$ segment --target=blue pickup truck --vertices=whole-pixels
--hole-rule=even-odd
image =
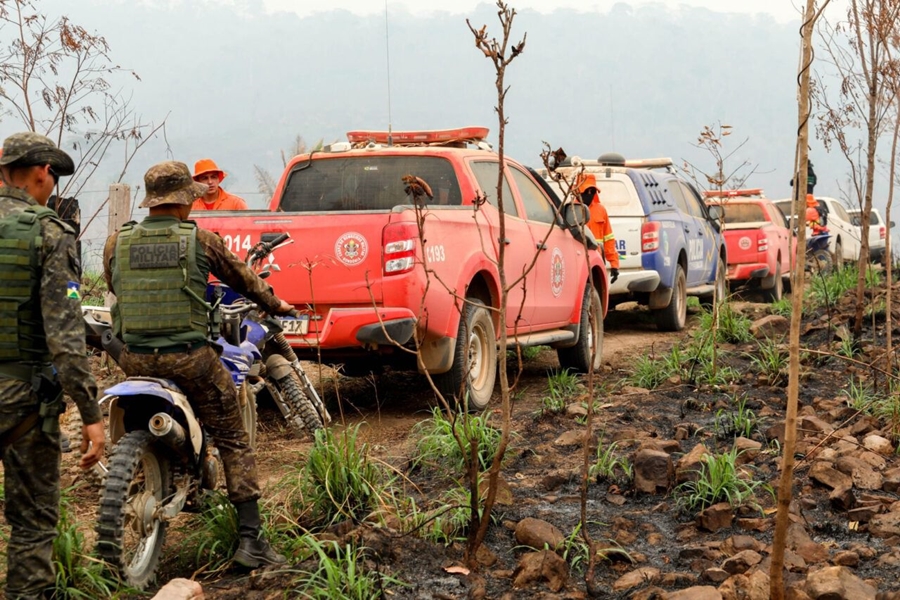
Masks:
[[[721,299],[726,291],[726,248],[717,218],[717,209],[709,209],[695,187],[677,175],[669,158],[638,160],[627,160],[619,154],[604,154],[596,160],[586,160],[576,157],[567,158],[554,172],[561,181],[545,170],[541,174],[564,194],[568,183],[581,171],[594,174],[600,191],[600,200],[608,211],[620,260],[620,277],[609,289],[609,308],[627,300],[650,306],[659,330],[678,331],[685,326],[687,296],[698,296],[702,303],[711,303],[715,291]]]

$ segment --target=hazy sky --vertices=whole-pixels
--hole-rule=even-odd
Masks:
[[[682,6],[701,7],[721,12],[729,12],[753,14],[760,13],[768,13],[781,23],[799,19],[798,5],[803,4],[797,0],[655,0],[630,0],[629,4],[636,5],[659,3],[673,9]],[[341,8],[359,14],[384,13],[385,4],[383,0],[331,0],[324,2],[317,0],[264,0],[264,4],[272,11],[291,11],[303,15]],[[531,9],[541,12],[551,12],[556,9],[565,8],[595,12],[606,12],[620,0],[512,0],[508,3],[518,10]],[[388,8],[395,7],[402,8],[414,14],[441,11],[456,13],[471,12],[473,8],[486,0],[387,0]]]

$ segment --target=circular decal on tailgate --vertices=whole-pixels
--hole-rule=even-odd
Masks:
[[[744,250],[746,250],[750,249],[751,245],[751,241],[749,237],[741,237],[739,240],[739,247]]]
[[[365,238],[360,234],[356,232],[349,232],[340,236],[337,240],[334,248],[335,256],[344,264],[350,266],[354,266],[361,263],[367,255],[368,251],[368,244]]]
[[[562,294],[565,275],[565,265],[562,252],[559,248],[554,248],[551,257],[551,268],[550,277],[551,291],[554,297],[558,297]]]

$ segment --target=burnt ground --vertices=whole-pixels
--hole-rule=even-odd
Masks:
[[[464,542],[432,543],[406,533],[399,517],[390,515],[380,523],[334,529],[329,534],[350,534],[374,549],[363,563],[405,583],[387,587],[387,598],[584,598],[589,592],[584,576],[585,561],[576,544],[568,545],[569,577],[558,591],[540,577],[516,590],[512,582],[520,559],[531,550],[516,541],[515,524],[528,516],[549,522],[571,539],[580,521],[580,486],[581,446],[559,445],[560,435],[585,429],[578,416],[542,413],[540,404],[548,389],[548,375],[558,367],[554,351],[547,349],[526,362],[514,398],[514,438],[501,476],[508,493],[496,508],[479,569],[467,575],[446,570],[463,564]],[[654,390],[635,388],[627,380],[640,356],[664,356],[674,346],[684,347],[697,333],[698,317],[694,312],[688,330],[678,334],[658,333],[644,311],[629,309],[612,312],[606,323],[604,366],[596,381],[596,412],[593,444],[617,442],[620,455],[631,458],[640,449],[665,449],[675,463],[701,443],[713,453],[731,449],[735,435],[724,426],[723,415],[731,414],[739,397],[759,420],[749,437],[762,446],[744,466],[745,476],[777,487],[780,452],[778,424],[784,419],[787,379],[773,382],[753,369],[750,358],[758,353],[758,343],[719,344],[719,361],[739,374],[733,382],[715,385],[688,382],[674,376]],[[589,595],[604,598],[663,598],[665,593],[698,585],[720,585],[720,565],[735,548],[755,548],[764,561],[756,569],[767,571],[774,524],[774,496],[760,487],[755,499],[759,506],[736,508],[732,522],[714,532],[701,527],[696,514],[680,510],[671,487],[654,493],[639,493],[631,481],[591,480],[587,494],[587,532],[602,547],[610,550],[597,565]],[[845,434],[887,433],[886,426],[849,408],[843,391],[854,381],[875,382],[873,371],[833,356],[802,355],[801,414],[820,419],[800,422],[804,428],[824,422],[839,433],[828,437],[828,428],[801,430],[791,519],[808,535],[807,545],[788,552],[789,584],[851,552],[857,556],[852,571],[882,592],[900,590],[900,558],[891,551],[898,539],[877,537],[829,497],[831,490],[807,476],[819,453]],[[414,424],[429,418],[433,395],[422,378],[405,372],[353,379],[310,365],[314,381],[321,379],[336,422],[361,425],[360,436],[369,446],[370,455],[396,472],[395,495],[413,497],[418,505],[433,508],[453,482],[410,464],[415,454]],[[211,573],[196,564],[180,545],[197,518],[185,513],[171,526],[160,570],[160,583],[175,577],[197,578],[209,599],[290,597],[297,569],[316,568],[308,561],[283,574],[246,574],[225,568]],[[303,461],[312,441],[298,439],[284,430],[275,411],[263,408],[260,415],[259,465],[268,501],[278,503],[276,483]],[[843,313],[815,315],[804,320],[803,346],[826,352],[837,350],[836,335],[850,310],[845,303]],[[71,492],[77,501],[75,510],[89,544],[95,511],[96,489],[86,484]],[[870,363],[883,345],[883,313],[867,324],[856,360]],[[897,485],[880,489],[852,490],[858,500],[879,502],[885,509],[898,497]],[[73,452],[64,456],[65,486],[80,479]],[[755,319],[768,313],[766,305],[739,303],[737,309]],[[97,373],[106,384],[120,376],[115,368],[95,362]],[[894,454],[881,457],[878,472],[887,473],[900,462]],[[620,577],[637,569],[648,569],[638,581],[623,585]],[[588,398],[584,386],[569,404],[581,404]],[[490,416],[499,423],[498,408]]]

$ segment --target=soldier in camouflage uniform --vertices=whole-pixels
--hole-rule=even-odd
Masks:
[[[286,562],[284,557],[272,550],[262,534],[257,500],[260,495],[255,458],[242,422],[236,389],[230,375],[219,359],[220,349],[208,342],[209,307],[203,300],[210,273],[272,314],[288,314],[294,307],[276,297],[268,285],[226,248],[221,238],[187,220],[194,200],[204,194],[207,186],[193,181],[185,163],[171,161],[152,166],[145,175],[146,197],[140,206],[149,208],[149,216],[140,223],[130,222],[108,239],[104,249],[104,273],[110,289],[118,298],[113,310],[114,331],[126,344],[118,362],[128,376],[150,376],[171,379],[181,388],[218,449],[223,463],[229,497],[239,516],[240,545],[233,559],[237,564],[250,568]]]
[[[72,397],[83,419],[81,468],[92,467],[102,455],[105,439],[101,413],[96,401],[97,385],[89,369],[79,294],[79,258],[76,254],[73,231],[45,206],[60,176],[73,175],[74,161],[44,136],[29,132],[11,135],[3,143],[0,173],[4,186],[0,187],[0,446],[5,479],[5,515],[11,529],[7,552],[6,598],[11,599],[50,597],[56,580],[51,558],[58,516],[60,464],[59,415],[64,408],[61,395],[62,389]]]

